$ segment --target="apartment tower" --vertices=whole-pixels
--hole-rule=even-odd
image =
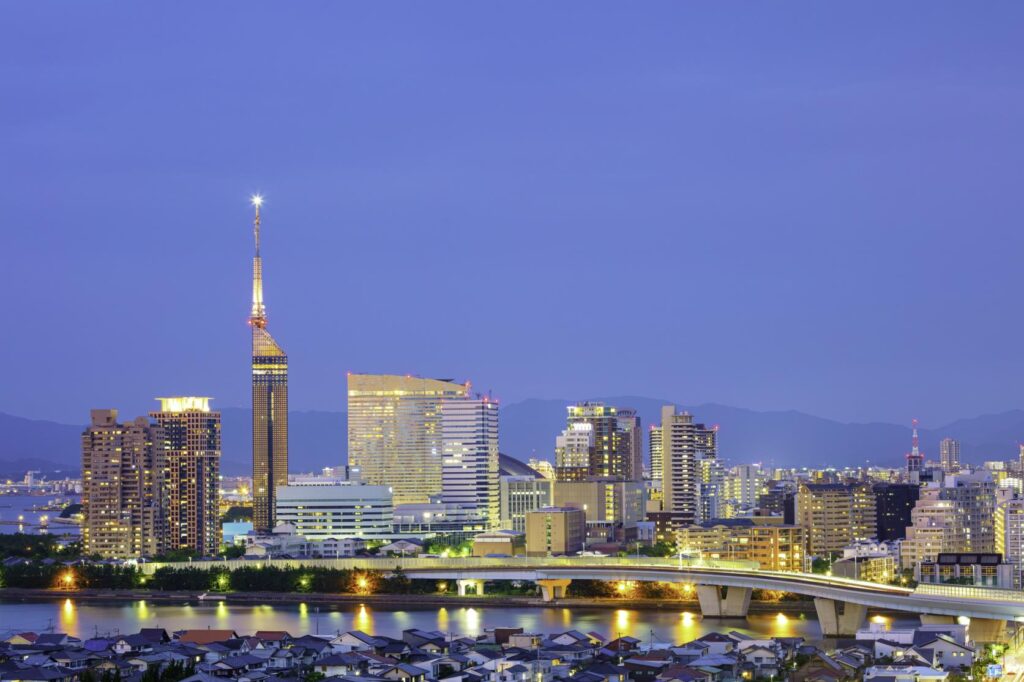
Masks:
[[[148,557],[162,553],[166,548],[167,527],[164,515],[167,503],[165,436],[162,428],[142,416],[129,423],[117,423],[118,410],[108,409],[91,410],[91,422],[82,435],[82,500],[84,519],[82,530],[84,554],[116,559]]]
[[[442,455],[442,503],[458,505],[478,519],[490,530],[500,526],[499,453],[499,403],[484,396],[483,398],[447,399],[441,403]]]
[[[662,410],[661,429],[662,464],[663,472],[662,484],[663,508],[668,529],[676,529],[693,524],[700,519],[700,491],[701,479],[700,462],[717,458],[717,431],[697,422],[688,412],[678,413],[675,406],[664,406]]]
[[[161,408],[150,415],[163,430],[165,438],[168,493],[167,521],[168,527],[168,550],[193,550],[201,557],[215,556],[220,550],[221,532],[219,508],[220,459],[221,455],[221,414],[210,409],[208,397],[171,397],[159,399]]]
[[[255,210],[254,226],[255,252],[253,263],[252,306],[249,321],[252,334],[252,452],[253,474],[253,522],[255,530],[265,532],[272,529],[274,522],[276,487],[287,485],[288,467],[288,357],[268,331],[266,310],[263,302],[262,263],[260,252],[260,209],[263,199],[258,195],[251,200]]]

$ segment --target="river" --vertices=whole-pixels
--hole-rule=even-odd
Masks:
[[[712,631],[728,632],[734,630],[752,635],[802,637],[811,642],[822,641],[816,618],[805,614],[752,614],[746,619],[702,619],[697,615],[671,609],[647,610],[565,607],[466,607],[462,606],[397,609],[366,604],[308,605],[303,603],[286,605],[248,605],[219,602],[159,603],[144,600],[100,602],[70,599],[0,601],[0,636],[15,631],[60,631],[83,638],[107,634],[131,634],[144,627],[160,627],[169,631],[201,628],[232,629],[243,635],[259,630],[284,630],[294,635],[309,633],[329,634],[356,629],[371,633],[399,637],[404,629],[415,628],[453,633],[457,635],[476,635],[494,627],[522,627],[526,632],[555,633],[571,629],[611,636],[630,635],[655,644],[682,643]],[[908,627],[918,622],[909,616],[891,622],[893,627]]]

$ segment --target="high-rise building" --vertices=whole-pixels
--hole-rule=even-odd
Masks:
[[[795,517],[796,523],[807,530],[808,554],[819,556],[839,552],[852,543],[871,539],[876,533],[876,504],[871,486],[867,484],[813,484],[801,483],[796,494]]]
[[[168,550],[190,549],[205,557],[216,556],[221,546],[221,532],[219,504],[221,441],[221,414],[210,409],[208,397],[172,397],[159,399],[161,408],[150,414],[163,429],[165,435],[168,494],[167,522],[168,526]]]
[[[806,531],[801,526],[776,523],[781,519],[770,517],[751,517],[732,519],[712,519],[679,529],[677,533],[677,544],[684,553],[704,559],[756,561],[762,570],[783,571],[804,571],[804,550]]]
[[[940,553],[955,553],[963,551],[966,544],[963,510],[954,501],[940,498],[940,489],[934,484],[921,489],[920,497],[911,513],[911,524],[908,528],[900,550],[901,564],[904,569],[912,569],[918,564],[925,561],[934,561]]]
[[[164,515],[167,504],[165,438],[162,428],[142,416],[129,423],[117,423],[118,410],[108,409],[91,410],[91,422],[82,435],[82,502],[84,519],[82,530],[84,554],[118,559],[148,557],[162,553],[166,548],[167,527]]]
[[[664,406],[662,410],[661,431],[663,474],[662,482],[663,510],[662,524],[669,528],[679,528],[694,524],[700,518],[700,490],[701,478],[698,461],[717,458],[717,439],[716,430],[695,422],[693,416],[686,412],[679,414],[674,406]]]
[[[943,472],[947,474],[954,474],[960,472],[960,444],[957,440],[948,437],[940,441],[940,461]]]
[[[662,431],[660,426],[651,425],[649,429],[649,434],[648,441],[649,445],[650,469],[650,477],[652,480],[661,481],[663,474],[663,462]]]
[[[640,420],[635,411],[629,408],[618,408],[595,402],[583,402],[568,407],[567,425],[570,429],[576,424],[591,424],[593,431],[593,448],[589,465],[589,476],[604,478],[618,478],[626,480],[641,480],[643,475],[643,447]]]
[[[1022,571],[1024,571],[1024,499],[1015,496],[1000,503],[996,510],[995,523],[995,544],[996,552],[1002,554],[1004,561],[1013,565],[1013,577],[1014,587],[1018,589],[1022,588]]]
[[[880,483],[873,486],[876,502],[876,536],[878,540],[888,542],[905,538],[907,527],[912,524],[911,513],[920,495],[920,486],[915,484]]]
[[[277,487],[287,485],[288,469],[288,357],[267,330],[267,316],[263,300],[262,263],[260,252],[260,209],[263,199],[257,194],[252,200],[255,211],[254,225],[255,253],[253,260],[252,308],[249,319],[252,335],[252,411],[253,523],[255,531],[268,532],[274,525],[275,496]]]
[[[441,496],[443,504],[454,504],[481,519],[487,529],[499,528],[500,520],[499,478],[499,404],[488,398],[448,398],[441,403],[442,448],[443,455]]]
[[[958,474],[946,476],[940,491],[940,498],[956,503],[963,513],[964,535],[965,544],[962,549],[944,550],[954,552],[993,553],[995,545],[994,518],[996,502],[997,486],[988,471],[978,471],[973,473],[963,472]]]
[[[595,445],[594,427],[592,423],[584,422],[578,422],[570,425],[560,434],[556,437],[555,454],[555,478],[559,481],[578,481],[585,480],[591,476],[591,461],[594,455]]]
[[[395,505],[430,503],[430,498],[441,493],[444,449],[441,404],[444,400],[466,398],[469,384],[460,384],[445,380],[425,379],[411,376],[350,374],[348,378],[348,448],[349,464],[360,468],[363,480],[370,485],[386,485],[392,487]]]

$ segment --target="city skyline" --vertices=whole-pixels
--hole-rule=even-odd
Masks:
[[[244,12],[211,7],[205,21],[174,27],[192,50],[171,50],[159,8],[141,8],[129,32],[110,7],[70,10],[90,31],[69,31],[29,4],[11,9],[22,29],[0,48],[20,69],[2,76],[11,101],[0,122],[15,132],[0,189],[5,208],[0,285],[12,292],[5,343],[15,357],[0,411],[79,424],[93,405],[117,405],[134,414],[164,392],[214,394],[222,407],[248,404],[240,353],[246,236],[240,203],[252,192],[265,191],[279,227],[271,237],[275,323],[287,330],[294,409],[340,409],[346,371],[465,377],[509,403],[530,397],[576,400],[609,395],[645,395],[688,404],[713,402],[755,409],[794,409],[842,421],[921,419],[926,425],[1019,407],[1015,271],[1024,239],[1014,228],[1020,61],[1012,19],[1021,7],[935,8],[924,23],[916,9],[893,9],[881,33],[870,11],[817,7],[815,18],[829,31],[812,30],[800,8],[753,9],[744,23],[713,9],[660,6],[623,33],[620,10],[600,4],[581,17],[563,8],[544,8],[544,22],[484,8],[416,10],[394,23],[364,8],[336,8],[316,27],[259,2]],[[110,372],[59,353],[52,344],[72,327],[82,355],[110,352],[97,312],[109,304],[150,310],[133,330],[135,344],[115,344],[127,367],[146,366],[147,372]],[[613,325],[585,310],[599,307],[645,323]],[[260,51],[244,49],[269,26],[275,31]],[[566,52],[558,36],[576,35],[576,49]],[[692,334],[691,319],[703,319],[709,333]]]

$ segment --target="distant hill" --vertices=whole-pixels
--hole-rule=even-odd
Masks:
[[[910,446],[910,426],[881,423],[844,423],[793,411],[757,411],[714,404],[679,406],[692,412],[699,421],[720,426],[720,456],[729,463],[759,461],[772,466],[805,466],[871,464],[899,466]],[[80,436],[83,426],[22,418],[0,412],[0,476],[22,476],[27,469],[38,469],[48,473],[78,471],[80,467]],[[1024,441],[1024,409],[958,420],[940,428],[921,430],[922,448],[929,459],[937,459],[939,439],[948,436],[960,439],[964,462],[1016,458],[1019,441]],[[551,460],[555,435],[565,426],[565,407],[573,401],[532,399],[502,406],[502,451],[524,462],[532,456]],[[310,471],[346,462],[346,412],[296,411],[290,414],[290,458],[292,471]],[[251,433],[249,409],[223,408],[223,471],[227,474],[242,474],[250,472]],[[633,396],[616,396],[594,399],[613,405],[638,409],[645,429],[659,421],[661,406],[671,401]]]

